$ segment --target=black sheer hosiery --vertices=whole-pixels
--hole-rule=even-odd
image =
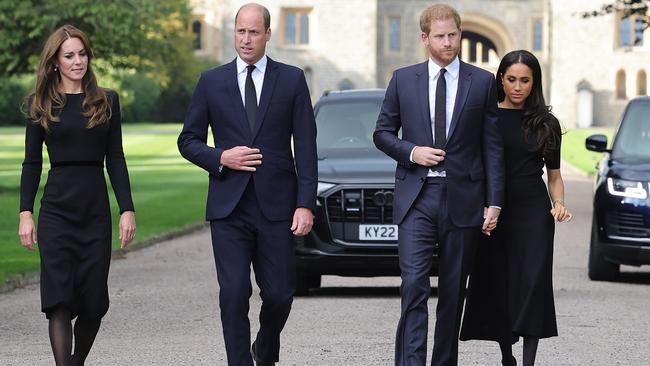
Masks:
[[[77,318],[74,328],[74,339],[75,337],[74,353],[72,357],[72,366],[83,366],[86,359],[91,349],[98,331],[101,323],[101,319],[92,319],[92,320]]]
[[[67,366],[71,365],[72,335],[71,314],[69,310],[60,305],[53,309],[49,314],[49,335],[56,366]]]
[[[523,366],[534,366],[535,362],[536,355],[539,339],[540,338],[524,337],[523,348]]]
[[[513,355],[512,352],[512,344],[509,342],[499,342],[502,358],[502,365],[505,366],[516,366],[516,360]]]

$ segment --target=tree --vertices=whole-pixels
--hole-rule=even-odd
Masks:
[[[647,13],[650,8],[650,0],[616,0],[615,2],[602,5],[600,9],[581,13],[582,17],[585,18],[601,16],[612,13],[620,13],[623,19],[633,16],[640,20],[643,25],[643,30],[647,29],[650,25],[650,14]]]
[[[170,0],[117,0],[107,1],[85,0],[0,0],[0,76],[8,76],[31,72],[35,69],[43,44],[51,32],[63,24],[73,24],[89,35],[96,58],[105,60],[114,67],[134,67],[140,69],[147,69],[158,76],[157,80],[163,85],[169,82],[165,61],[176,48],[178,42],[191,42],[192,38],[187,26],[190,14],[190,9],[186,1]]]

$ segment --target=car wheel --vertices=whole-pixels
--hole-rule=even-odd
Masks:
[[[596,219],[594,214],[592,222],[591,238],[588,268],[588,275],[591,280],[598,281],[614,281],[618,278],[620,271],[620,265],[608,261],[604,258],[598,237],[598,231]]]
[[[296,289],[295,296],[308,296],[310,289],[320,288],[321,284],[321,275],[319,274],[307,273],[298,271],[296,279]]]

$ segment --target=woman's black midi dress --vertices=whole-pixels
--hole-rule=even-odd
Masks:
[[[473,270],[471,274],[461,334],[461,340],[477,339],[515,342],[519,336],[542,338],[557,336],[557,330],[552,281],[554,229],[554,220],[550,212],[551,204],[545,182],[542,178],[544,165],[549,169],[560,169],[560,143],[546,157],[527,142],[523,128],[523,110],[499,109],[499,128],[503,139],[506,170],[505,204],[492,237],[484,237],[479,246]]]
[[[66,102],[59,114],[60,122],[50,122],[48,132],[40,125],[27,121],[24,159],[21,181],[20,211],[32,211],[42,169],[42,146],[45,141],[50,161],[50,168],[41,203],[37,225],[38,246],[41,258],[41,271],[40,278],[42,311],[49,317],[49,312],[58,305],[63,305],[75,316],[91,319],[101,318],[107,312],[109,304],[107,282],[111,253],[112,228],[109,201],[103,167],[105,162],[121,212],[133,210],[128,173],[122,147],[120,106],[117,93],[108,92],[111,114],[109,121],[92,128],[87,128],[88,118],[83,116],[82,104],[85,94],[66,94]]]

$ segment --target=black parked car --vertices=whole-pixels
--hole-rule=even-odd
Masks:
[[[615,280],[619,274],[620,264],[641,266],[650,262],[650,97],[642,97],[630,100],[613,142],[612,149],[607,149],[607,137],[603,135],[592,135],[586,139],[586,146],[588,150],[606,153],[597,166],[598,172],[595,180],[593,217],[588,272],[591,280]]]
[[[297,295],[307,295],[310,288],[320,288],[321,275],[360,276],[396,276],[400,274],[397,249],[398,231],[392,220],[392,207],[396,162],[375,147],[372,138],[376,122],[386,91],[377,89],[341,91],[325,93],[314,107],[318,131],[317,139],[319,160],[318,167],[319,178],[317,204],[313,229],[307,236],[297,239]]]

